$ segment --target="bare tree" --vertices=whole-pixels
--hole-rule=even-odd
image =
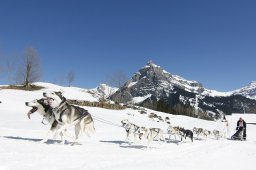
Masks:
[[[32,83],[39,80],[41,76],[40,66],[40,62],[38,54],[36,49],[30,47],[26,49],[25,48],[25,53],[24,58],[19,69],[17,74],[16,81],[21,82],[23,83],[25,87],[29,88],[31,84]]]
[[[110,78],[109,82],[111,86],[113,86],[119,88],[123,86],[126,82],[128,79],[128,78],[127,74],[123,71],[121,70],[117,70]]]
[[[75,78],[75,73],[73,71],[69,71],[67,75],[68,86],[70,87],[72,82],[74,82]]]

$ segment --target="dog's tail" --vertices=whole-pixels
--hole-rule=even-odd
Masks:
[[[93,121],[91,122],[87,125],[85,126],[83,130],[85,134],[86,133],[89,137],[95,133],[94,121],[93,123]]]

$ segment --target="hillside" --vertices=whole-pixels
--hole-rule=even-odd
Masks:
[[[251,170],[255,169],[254,165],[256,160],[256,136],[254,132],[256,131],[256,126],[252,125],[248,125],[247,134],[248,136],[247,141],[233,141],[225,139],[216,140],[214,137],[210,136],[206,140],[202,139],[195,139],[193,143],[188,141],[181,143],[173,139],[165,143],[152,142],[152,149],[146,150],[147,141],[143,140],[130,145],[124,142],[125,136],[125,130],[120,125],[121,119],[128,119],[136,124],[140,126],[155,127],[160,127],[166,134],[166,129],[168,125],[164,122],[151,121],[147,116],[153,112],[162,117],[169,117],[172,125],[179,125],[191,130],[194,126],[204,128],[210,130],[216,129],[223,130],[223,123],[219,121],[209,121],[183,116],[168,114],[147,109],[145,114],[140,114],[140,110],[127,109],[123,110],[112,110],[93,107],[84,107],[92,114],[95,123],[96,133],[91,137],[82,137],[81,145],[69,146],[71,140],[72,142],[73,131],[72,127],[68,129],[69,141],[64,145],[59,144],[57,140],[52,140],[45,144],[38,143],[45,135],[50,126],[41,124],[42,118],[39,114],[35,113],[31,115],[31,119],[27,119],[27,113],[30,108],[26,107],[24,103],[31,100],[42,98],[42,92],[62,89],[66,98],[89,100],[97,100],[79,88],[57,86],[50,84],[43,84],[48,86],[44,89],[39,91],[0,90],[0,99],[2,102],[0,105],[0,163],[0,169],[6,170],[49,169],[61,170],[66,169],[83,169],[114,170],[127,169],[139,170],[146,169],[150,170],[157,169],[165,170],[169,169],[178,170],[184,169],[197,170],[204,170],[209,169],[214,170],[227,169],[238,170],[242,169]],[[230,124],[228,136],[234,133],[235,124],[237,119],[241,116],[248,122],[256,122],[255,115],[250,114],[238,115],[226,116]],[[164,137],[168,138],[167,133]]]

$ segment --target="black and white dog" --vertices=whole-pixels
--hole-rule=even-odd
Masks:
[[[75,139],[74,144],[77,143],[79,137],[84,133],[89,134],[94,132],[95,131],[94,124],[91,114],[86,110],[77,106],[71,105],[67,103],[66,99],[62,94],[62,92],[44,92],[42,95],[48,99],[49,106],[50,106],[56,120],[60,126],[60,128],[56,131],[59,133],[66,129],[66,128],[70,126],[74,126],[75,128]]]
[[[182,128],[181,127],[180,131],[182,138],[181,136],[181,140],[182,142],[184,136],[185,140],[188,136],[190,139],[192,143],[193,141],[193,132],[191,130]]]
[[[42,123],[45,124],[44,121],[45,119],[51,127],[46,136],[41,142],[42,143],[47,142],[50,136],[56,132],[60,127],[58,126],[58,122],[56,121],[49,105],[47,99],[43,98],[41,99],[36,99],[32,101],[28,102],[25,102],[25,105],[32,108],[28,113],[27,115],[30,120],[30,115],[36,112],[37,112],[44,117],[43,118]],[[63,137],[63,133],[60,133],[60,136],[61,138],[63,144],[65,141]]]

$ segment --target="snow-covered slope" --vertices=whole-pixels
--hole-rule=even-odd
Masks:
[[[40,82],[34,83],[34,85],[35,85],[43,87],[45,88],[37,92],[42,96],[42,92],[47,90],[58,91],[63,91],[66,98],[69,99],[83,100],[86,101],[96,102],[103,98],[107,98],[110,94],[111,95],[117,91],[117,88],[111,87],[105,84],[102,84],[95,88],[91,89],[86,89],[74,87],[65,87],[57,85],[50,83]]]
[[[195,139],[193,143],[188,141],[184,143],[179,143],[172,138],[168,143],[164,143],[152,142],[152,149],[148,150],[144,147],[148,144],[145,140],[129,145],[124,142],[125,136],[125,130],[120,125],[121,119],[127,119],[141,126],[154,127],[161,127],[166,133],[167,124],[163,122],[159,122],[153,121],[148,118],[148,114],[153,112],[163,117],[169,117],[172,125],[178,125],[186,128],[191,129],[195,126],[204,128],[210,130],[216,129],[221,130],[226,126],[221,122],[214,122],[197,119],[184,116],[177,116],[150,110],[147,110],[147,114],[140,114],[138,110],[127,109],[117,111],[91,107],[84,107],[92,114],[95,124],[96,132],[91,138],[85,137],[82,138],[82,145],[70,146],[68,141],[64,146],[55,141],[50,141],[46,144],[40,144],[39,142],[45,135],[50,126],[41,124],[42,117],[35,113],[28,120],[26,113],[30,108],[26,107],[24,103],[31,100],[42,97],[42,91],[64,90],[64,95],[74,99],[82,98],[86,100],[91,100],[92,95],[85,96],[82,89],[56,86],[44,84],[48,88],[44,90],[29,92],[18,90],[0,90],[0,97],[1,102],[0,107],[0,169],[3,170],[51,169],[60,170],[66,169],[81,170],[87,169],[108,170],[153,170],[157,169],[162,170],[182,170],[186,169],[195,170],[205,170],[209,169],[214,170],[226,169],[239,170],[243,169],[250,170],[255,170],[256,152],[256,137],[255,133],[256,129],[256,125],[248,125],[247,131],[248,141],[232,141],[224,139],[216,140],[211,136],[206,140],[199,140]],[[238,115],[226,116],[230,124],[228,136],[234,133],[235,124],[237,119],[241,116],[248,122],[256,122],[255,114],[246,115]],[[69,127],[68,134],[71,138],[68,140],[72,142],[73,129]],[[165,138],[169,137],[165,134]]]
[[[39,93],[41,97],[43,97],[42,94],[43,91],[63,91],[66,98],[69,99],[83,100],[88,101],[94,102],[100,100],[96,97],[93,96],[95,96],[94,94],[89,92],[91,90],[81,88],[73,87],[65,87],[49,83],[39,82],[33,84],[40,86],[45,87],[45,88],[39,91],[37,91],[38,95]]]

